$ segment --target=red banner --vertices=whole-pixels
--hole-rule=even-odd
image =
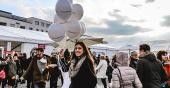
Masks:
[[[45,49],[45,44],[38,44],[38,48],[42,48]]]

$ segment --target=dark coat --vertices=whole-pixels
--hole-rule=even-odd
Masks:
[[[142,57],[140,57],[139,61],[138,59],[137,69],[137,73],[142,83],[143,87],[144,88],[161,88],[161,84],[167,80],[167,76],[166,75],[165,70],[164,70],[162,65],[161,62],[156,59],[155,55],[150,53],[151,54],[146,55]]]
[[[131,58],[129,66],[135,69],[136,70],[137,63],[138,59],[133,59]]]
[[[90,63],[89,59],[86,58],[82,65],[83,66],[81,66],[79,71],[75,77],[71,78],[71,81],[70,88],[95,88],[97,81],[96,75],[95,77],[93,70],[92,72],[92,69],[94,67],[92,67],[89,65],[93,63]]]
[[[26,71],[23,75],[23,77],[27,79],[28,78],[30,77],[28,77],[30,73],[31,74],[33,75],[33,82],[35,83],[44,82],[44,84],[47,79],[48,81],[48,74],[49,76],[48,69],[45,69],[41,75],[41,73],[38,67],[37,62],[37,58],[38,57],[34,56],[30,64],[29,65],[28,69]],[[50,60],[48,59],[51,57],[49,57],[45,55],[44,54],[44,58],[47,59],[47,64],[50,64]]]

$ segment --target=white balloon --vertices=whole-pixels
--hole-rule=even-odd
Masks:
[[[57,1],[55,9],[58,16],[62,19],[66,21],[67,20],[70,18],[72,10],[72,7],[69,1],[67,0],[58,0],[58,3]]]
[[[73,4],[73,0],[67,0],[71,3],[69,4]]]
[[[61,41],[65,36],[65,30],[62,24],[51,24],[48,30],[48,34],[51,39],[57,42]]]
[[[81,36],[86,32],[86,28],[84,23],[82,22],[80,22],[81,28],[81,34],[80,32]]]
[[[70,19],[69,17],[69,21],[76,20],[80,20],[83,16],[84,12],[83,7],[79,4],[73,4],[72,7],[72,13]]]
[[[54,23],[61,24],[66,23],[66,21],[60,18],[55,14],[54,19]]]
[[[66,33],[68,37],[72,39],[79,38],[81,36],[79,36],[81,31],[81,27],[79,22],[77,21],[73,21],[65,24],[67,25],[65,26],[67,30]]]

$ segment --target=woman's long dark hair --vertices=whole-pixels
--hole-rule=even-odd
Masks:
[[[157,55],[157,59],[158,59],[164,64],[165,61],[162,60],[162,55],[166,55],[167,53],[167,51],[162,50],[158,52]]]
[[[94,66],[94,63],[93,58],[89,50],[83,42],[76,42],[75,46],[78,45],[82,46],[83,50],[83,54],[80,56],[82,57],[86,56],[87,59],[89,59],[90,63],[88,63],[93,66],[91,66],[89,67],[93,67],[93,68],[90,68],[94,71],[93,72],[95,72],[94,69],[94,68],[93,65]],[[75,50],[74,48],[72,59],[74,59],[78,58],[75,54]]]

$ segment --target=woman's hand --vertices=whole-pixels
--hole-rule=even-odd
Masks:
[[[16,79],[16,76],[14,76],[10,79]]]

